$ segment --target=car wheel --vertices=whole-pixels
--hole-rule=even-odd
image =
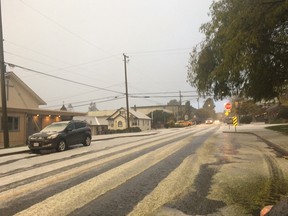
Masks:
[[[91,142],[91,138],[88,136],[87,136],[83,143],[84,146],[90,146]]]
[[[61,140],[58,144],[57,149],[55,149],[59,152],[65,151],[66,149],[66,144],[65,140]]]

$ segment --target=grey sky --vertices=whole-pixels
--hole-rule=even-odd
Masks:
[[[76,111],[87,111],[90,101],[96,102],[98,109],[115,109],[125,105],[125,98],[116,92],[125,92],[124,77],[123,53],[129,56],[129,62],[127,66],[129,89],[129,94],[142,93],[171,92],[166,94],[159,94],[165,96],[174,96],[176,97],[148,98],[130,98],[129,102],[130,106],[139,106],[165,104],[172,99],[180,100],[178,91],[182,91],[184,96],[194,95],[192,87],[186,83],[187,66],[191,49],[203,39],[204,35],[199,32],[199,26],[209,20],[208,14],[211,0],[89,0],[2,0],[2,16],[4,40],[5,61],[28,68],[92,86],[108,89],[111,91],[105,91],[90,87],[66,82],[18,68],[7,68],[12,70],[26,83],[47,103],[47,108],[55,109],[61,107],[62,103],[67,104],[71,103]],[[193,106],[197,107],[196,97],[183,97],[183,101],[189,100]],[[217,111],[223,111],[223,102],[218,102]]]

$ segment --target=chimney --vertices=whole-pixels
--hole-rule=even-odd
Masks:
[[[136,105],[134,105],[134,111],[137,111]]]

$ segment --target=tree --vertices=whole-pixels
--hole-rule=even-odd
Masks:
[[[206,119],[210,118],[214,118],[215,112],[214,113],[207,109],[202,108],[197,110],[196,111],[196,116],[197,120],[201,122],[205,122]]]
[[[162,110],[156,110],[152,112],[147,115],[152,119],[152,128],[159,128],[163,127],[166,123],[170,121],[174,121],[174,117],[173,114],[165,112]]]
[[[201,26],[201,30],[206,36],[205,40],[199,45],[192,50],[188,69],[188,81],[194,87],[196,87],[200,95],[214,95],[214,99],[221,99],[222,97],[236,95],[254,99],[254,101],[267,100],[278,97],[287,89],[288,69],[288,0],[219,0],[213,2],[211,6],[211,21]]]
[[[209,98],[204,102],[203,107],[204,109],[213,110],[214,110],[215,106],[214,102],[212,98]]]
[[[180,105],[180,102],[179,102],[175,99],[171,100],[166,104],[168,105],[170,105],[173,106],[171,105],[176,106]]]
[[[190,120],[191,120],[195,113],[196,109],[191,106],[190,101],[187,101],[185,104],[184,110],[183,112],[184,116],[187,116],[189,121]]]
[[[94,111],[98,111],[97,106],[96,108],[96,103],[95,102],[91,102],[88,108],[88,110],[89,112]]]
[[[262,114],[263,112],[263,110],[257,105],[252,101],[250,100],[246,101],[244,101],[240,103],[237,109],[237,114],[240,115],[245,115],[243,116],[249,115],[253,115]]]

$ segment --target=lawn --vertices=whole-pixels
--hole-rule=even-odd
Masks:
[[[280,132],[286,135],[288,135],[288,124],[284,124],[286,125],[280,125],[265,127],[268,129]]]

